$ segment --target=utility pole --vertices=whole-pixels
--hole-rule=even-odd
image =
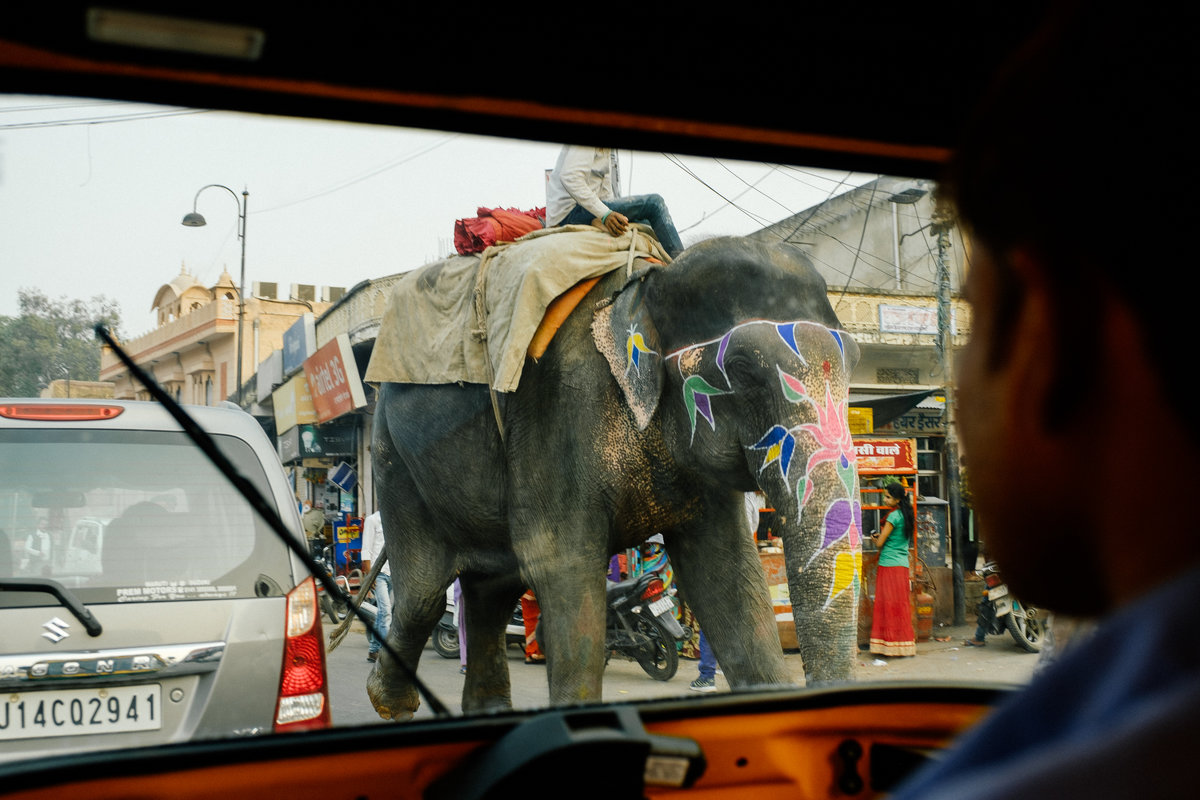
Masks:
[[[959,522],[961,506],[958,449],[956,427],[953,364],[953,341],[949,263],[950,233],[955,223],[953,212],[942,198],[936,198],[931,230],[937,240],[937,274],[938,350],[944,379],[946,436],[945,440],[946,478],[949,485],[949,513],[950,517],[954,606],[954,625],[965,625],[965,587],[963,558],[964,538]]]

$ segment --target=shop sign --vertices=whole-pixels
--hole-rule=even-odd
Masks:
[[[316,459],[354,456],[356,452],[356,432],[354,423],[329,425],[319,427],[309,424],[298,425],[278,436],[278,452],[283,463],[294,463],[303,459]]]
[[[303,459],[320,458],[326,455],[321,435],[316,427],[312,425],[298,425],[278,436],[278,450],[281,462],[285,464],[294,463]]]
[[[259,365],[256,374],[256,400],[261,403],[271,397],[275,388],[283,382],[283,371],[282,350],[275,350]]]
[[[303,363],[318,420],[323,423],[366,405],[365,394],[347,335],[343,333],[320,348]]]
[[[911,439],[854,439],[857,455],[858,472],[863,475],[917,473],[915,440]]]
[[[945,435],[947,431],[946,416],[942,411],[935,411],[913,410],[907,414],[900,416],[891,421],[884,429],[897,433],[921,436],[936,435]]]
[[[272,400],[276,426],[276,431],[286,431],[302,424],[311,424],[318,421],[316,412],[305,375],[301,373],[295,376],[273,393]]]
[[[923,307],[880,304],[878,308],[880,331],[885,333],[924,334],[934,335],[938,333],[938,317],[936,307]],[[955,318],[951,308],[950,328],[952,333],[956,332]]]
[[[350,465],[343,461],[336,467],[330,471],[327,478],[328,482],[338,487],[343,493],[352,492],[357,484],[357,476],[356,472]]]
[[[317,428],[325,456],[352,457],[357,454],[357,421],[354,417],[332,423],[325,424]]]
[[[874,432],[873,409],[866,407],[849,407],[848,412],[848,426],[851,434],[869,434]]]
[[[301,317],[284,333],[283,342],[283,374],[288,374],[300,368],[306,359],[311,356],[316,348],[315,316],[310,312]]]

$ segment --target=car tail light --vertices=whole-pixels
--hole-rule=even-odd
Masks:
[[[0,416],[11,419],[38,421],[91,421],[112,419],[121,414],[125,409],[121,406],[98,404],[72,404],[68,403],[58,404],[36,403],[10,403],[0,405]]]
[[[311,576],[293,589],[287,597],[286,634],[275,724],[275,732],[306,730],[329,727],[331,720],[328,697],[328,685],[316,586]]]
[[[641,599],[646,600],[652,600],[660,595],[664,592],[664,585],[661,579],[655,578],[648,583],[641,595]]]

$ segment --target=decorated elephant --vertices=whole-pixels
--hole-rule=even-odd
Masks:
[[[760,560],[745,517],[745,493],[761,489],[777,514],[773,531],[783,539],[790,595],[806,678],[809,684],[850,679],[856,653],[856,617],[861,571],[860,515],[854,447],[847,426],[848,380],[860,352],[829,306],[824,281],[797,247],[724,237],[692,246],[671,264],[606,274],[568,317],[541,358],[527,362],[515,391],[491,394],[486,385],[384,383],[378,395],[373,448],[374,468],[396,598],[389,641],[412,668],[443,610],[445,588],[461,574],[466,614],[469,663],[461,706],[468,713],[511,705],[503,627],[519,595],[529,586],[538,597],[547,652],[551,704],[599,701],[604,663],[605,569],[610,555],[661,533],[682,592],[734,689],[791,685]],[[368,679],[368,693],[381,717],[408,718],[418,705],[415,689],[386,652]]]

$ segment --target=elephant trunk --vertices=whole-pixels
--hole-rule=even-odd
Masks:
[[[808,686],[853,680],[857,651],[857,612],[861,587],[861,514],[854,460],[837,459],[842,463],[822,463],[799,480],[798,485],[788,486],[778,479],[763,487],[777,514],[776,531],[783,543],[793,617]]]

